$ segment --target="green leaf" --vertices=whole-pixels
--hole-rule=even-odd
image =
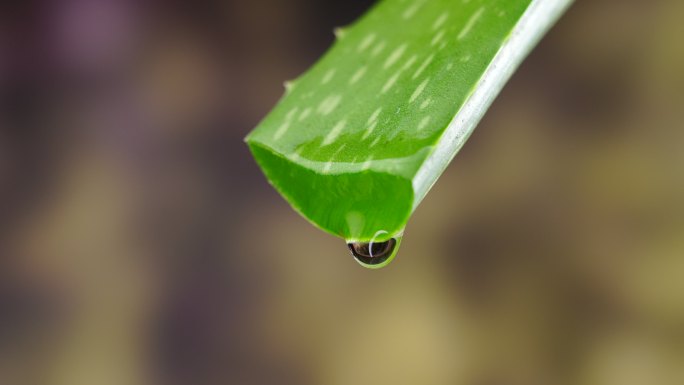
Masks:
[[[274,109],[246,139],[255,158],[270,182],[300,214],[322,229],[352,242],[380,242],[401,238],[409,217],[461,147],[504,84],[531,49],[573,0],[386,0],[380,2],[350,27],[336,30],[337,41],[318,63],[297,80],[286,83],[286,93]],[[395,249],[391,257],[371,267],[384,266],[394,257]]]

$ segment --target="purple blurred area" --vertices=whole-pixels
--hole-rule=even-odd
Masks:
[[[513,77],[469,141],[411,219],[398,259],[380,272],[364,270],[353,261],[343,242],[315,229],[293,211],[264,180],[242,140],[283,94],[282,81],[297,77],[333,43],[332,28],[350,23],[372,5],[372,1],[259,0],[255,1],[62,0],[5,2],[0,5],[0,385],[426,384],[511,385],[523,384],[684,385],[684,44],[684,2],[679,0],[637,1],[602,0],[578,1]]]

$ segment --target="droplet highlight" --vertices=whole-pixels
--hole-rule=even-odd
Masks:
[[[388,264],[396,254],[398,243],[395,238],[390,238],[389,240],[381,242],[352,242],[347,244],[350,251],[353,256],[362,266],[370,268],[379,268]]]

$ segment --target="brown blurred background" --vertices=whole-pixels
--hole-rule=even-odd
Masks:
[[[513,77],[469,141],[411,219],[398,260],[381,271],[368,271],[355,264],[342,241],[320,232],[292,211],[264,179],[241,140],[282,95],[282,82],[303,72],[333,42],[332,27],[348,24],[372,4],[370,0],[209,1],[65,0],[2,2],[0,14],[0,385],[332,384],[601,385],[684,385],[684,23],[684,1],[579,0]]]

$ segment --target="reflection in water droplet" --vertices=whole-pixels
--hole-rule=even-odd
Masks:
[[[394,237],[384,242],[356,242],[348,243],[348,246],[352,254],[357,261],[365,267],[374,268],[382,267],[389,263],[394,255],[396,254],[397,246],[397,241]]]

